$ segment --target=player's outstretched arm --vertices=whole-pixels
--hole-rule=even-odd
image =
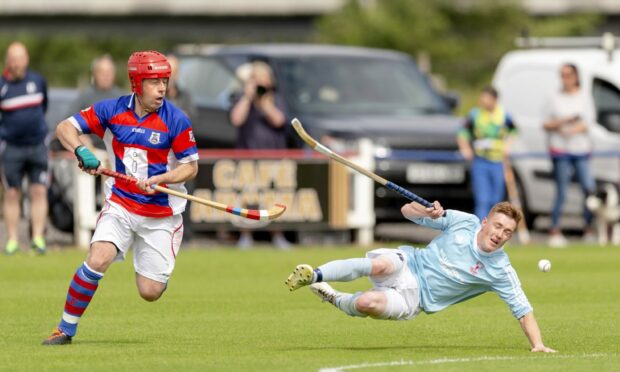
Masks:
[[[409,219],[429,217],[435,219],[444,216],[444,210],[438,201],[433,201],[433,208],[427,208],[417,202],[413,202],[406,204],[401,208],[401,212],[405,218]]]
[[[533,312],[530,312],[518,320],[524,333],[528,339],[532,347],[530,352],[538,352],[553,353],[557,351],[546,346],[543,343],[541,333],[539,327],[535,318]]]

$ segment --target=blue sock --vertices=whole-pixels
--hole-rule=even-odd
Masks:
[[[98,282],[104,275],[93,270],[84,262],[77,270],[71,282],[69,287],[64,310],[60,323],[58,327],[62,332],[69,336],[76,335],[78,322],[84,312],[89,304],[98,286]]]
[[[332,281],[341,282],[351,281],[363,276],[369,276],[372,270],[372,264],[371,259],[367,258],[351,258],[353,259],[339,260],[332,261],[320,266],[315,270],[314,281],[317,282],[324,281],[328,282]]]

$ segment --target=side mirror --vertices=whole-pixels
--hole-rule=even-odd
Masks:
[[[600,113],[598,122],[604,127],[611,132],[616,133],[620,133],[620,112],[606,112],[604,113]]]
[[[457,93],[449,91],[442,95],[442,97],[444,101],[453,112],[459,105],[460,101],[460,97]]]

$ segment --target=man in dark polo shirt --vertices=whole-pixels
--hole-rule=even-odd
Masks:
[[[232,107],[229,115],[231,124],[237,128],[237,142],[236,147],[240,149],[287,149],[286,117],[283,108],[283,103],[280,96],[276,94],[276,86],[272,69],[267,63],[260,61],[252,62],[249,76],[245,77],[243,94]],[[284,250],[289,249],[290,244],[280,230],[272,229],[272,243],[278,248]],[[247,230],[242,230],[237,244],[239,248],[246,249],[252,246],[253,240],[251,232]]]
[[[20,215],[21,186],[23,177],[27,175],[29,180],[32,224],[32,247],[37,253],[44,254],[46,247],[44,232],[48,209],[47,199],[48,167],[47,147],[45,142],[47,127],[44,116],[47,108],[47,83],[42,76],[28,69],[29,59],[27,48],[21,42],[13,42],[6,50],[5,68],[0,79],[0,136],[2,153],[0,165],[2,182],[5,190],[3,210],[7,231],[7,240],[5,244],[5,253],[13,254],[19,251],[18,230]]]

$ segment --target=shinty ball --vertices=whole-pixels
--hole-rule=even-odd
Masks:
[[[549,260],[545,259],[541,259],[538,263],[538,267],[540,271],[545,272],[549,272],[551,268],[551,263]]]

